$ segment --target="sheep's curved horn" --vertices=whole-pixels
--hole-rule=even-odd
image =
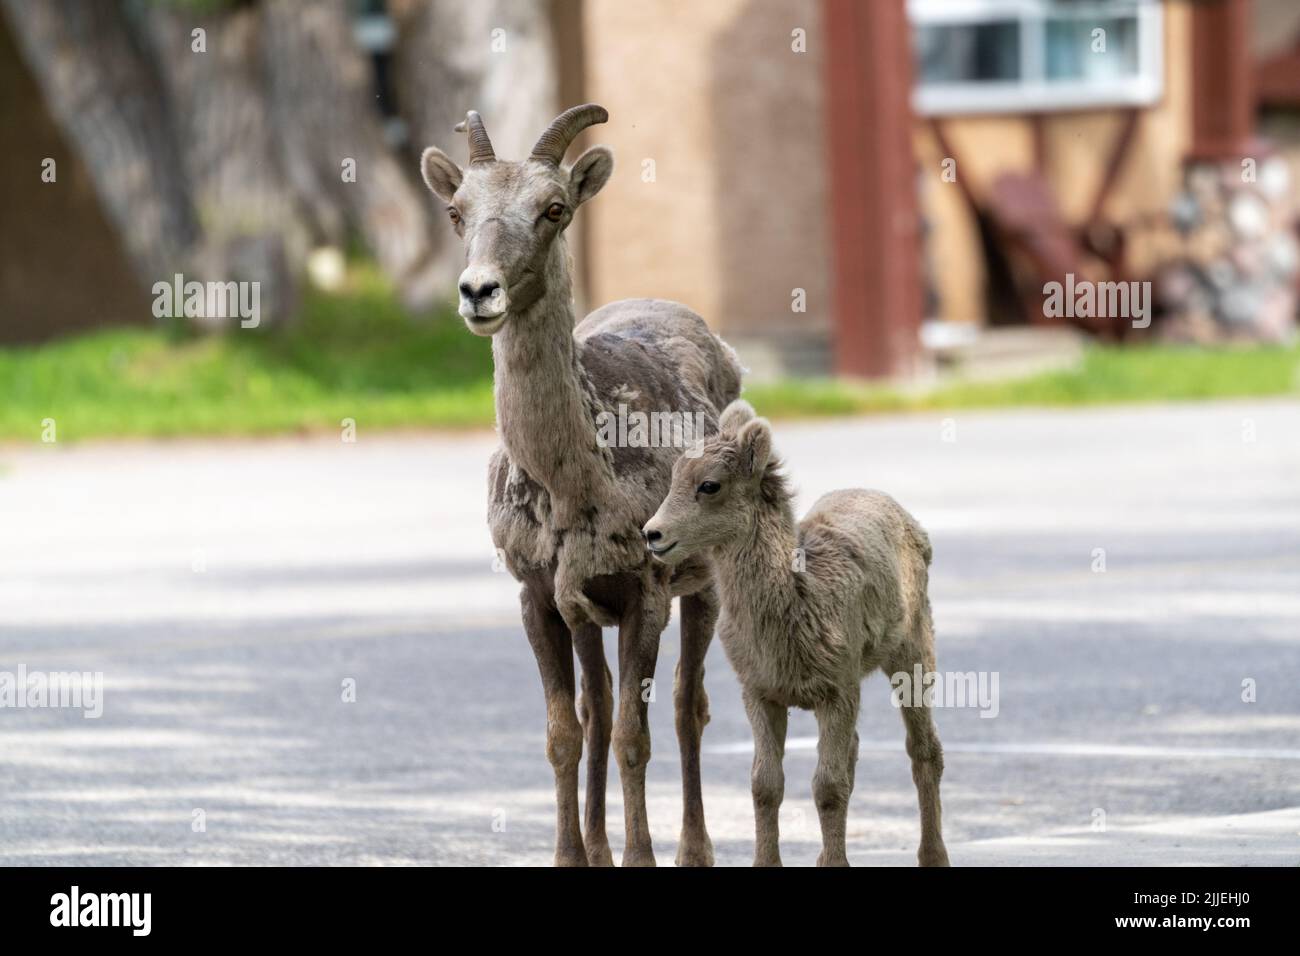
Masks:
[[[608,121],[608,113],[604,108],[594,104],[586,104],[568,109],[555,119],[538,140],[531,153],[531,158],[557,166],[562,162],[564,154],[572,142],[581,131],[592,125],[604,123]]]
[[[466,120],[459,123],[455,126],[455,132],[468,132],[470,148],[470,164],[492,162],[496,159],[493,148],[479,113],[471,109],[466,115]]]

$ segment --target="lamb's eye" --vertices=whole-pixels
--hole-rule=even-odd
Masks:
[[[565,207],[559,203],[552,203],[547,209],[545,214],[546,218],[553,222],[557,222],[562,218]]]
[[[712,495],[720,491],[721,486],[717,481],[707,480],[700,484],[697,490],[700,493],[707,495]]]
[[[461,221],[461,215],[455,208],[449,207],[447,211],[451,222],[458,225]]]

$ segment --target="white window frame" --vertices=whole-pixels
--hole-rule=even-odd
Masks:
[[[1076,18],[1108,18],[1131,11],[1136,14],[1138,37],[1138,75],[1106,81],[1048,81],[1044,74],[1045,43],[1031,41],[1032,36],[1042,37],[1043,30],[1026,30],[1057,12],[1042,0],[908,0],[908,15],[913,27],[1016,20],[1021,22],[1020,80],[1001,82],[959,82],[922,85],[918,76],[913,92],[913,109],[920,115],[983,114],[1045,112],[1153,105],[1163,96],[1163,12],[1160,0],[1139,0],[1135,10],[1132,4],[1111,0],[1076,5],[1067,11]]]

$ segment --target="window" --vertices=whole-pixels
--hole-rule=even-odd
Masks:
[[[1033,112],[1152,104],[1162,93],[1162,12],[1158,0],[907,0],[917,69],[913,105],[919,114]]]

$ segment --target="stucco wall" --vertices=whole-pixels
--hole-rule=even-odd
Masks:
[[[818,30],[819,0],[640,0],[587,0],[584,9],[587,96],[610,109],[611,123],[594,131],[594,139],[615,149],[616,175],[588,212],[589,291],[592,305],[628,296],[647,295],[682,300],[723,332],[827,332],[829,321],[824,142],[821,112],[823,69]],[[797,287],[806,291],[807,313],[791,313],[792,292]],[[807,53],[792,51],[792,30],[806,30]],[[646,181],[646,161],[653,161],[654,181]]]

